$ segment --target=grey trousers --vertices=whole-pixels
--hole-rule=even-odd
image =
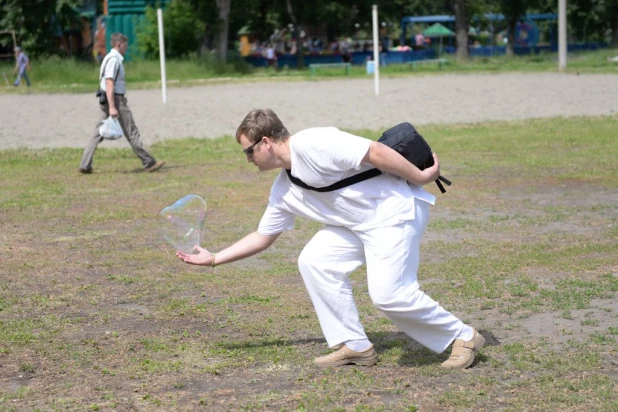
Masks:
[[[132,113],[127,104],[127,99],[123,96],[115,95],[115,104],[119,114],[119,122],[122,128],[124,135],[129,142],[134,152],[141,161],[144,167],[150,167],[156,163],[155,159],[144,147],[141,140],[139,131],[134,121]],[[109,115],[109,104],[100,105],[99,119],[90,138],[87,143],[80,163],[80,169],[89,170],[92,168],[93,157],[99,143],[104,139],[99,133],[99,128],[101,124]]]

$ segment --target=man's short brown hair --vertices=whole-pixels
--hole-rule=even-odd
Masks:
[[[110,37],[110,43],[113,48],[116,44],[120,43],[124,43],[128,42],[128,37],[122,33],[118,32],[114,33],[112,33]]]
[[[240,138],[243,134],[250,142],[255,143],[264,137],[268,137],[275,141],[279,141],[286,140],[289,136],[289,132],[275,113],[270,109],[255,109],[248,113],[237,129],[236,134],[236,139],[240,144]]]

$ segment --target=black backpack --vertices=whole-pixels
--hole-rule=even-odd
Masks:
[[[414,127],[410,123],[404,122],[384,132],[378,141],[394,149],[421,170],[433,166],[434,162],[431,148]],[[288,176],[293,183],[303,188],[319,192],[326,192],[340,189],[382,174],[382,171],[374,168],[342,180],[329,186],[318,188],[313,187],[306,184],[301,180],[293,176],[290,170],[286,169]],[[450,186],[452,182],[440,175],[435,181],[437,185],[442,193],[446,191],[441,182],[441,181]]]

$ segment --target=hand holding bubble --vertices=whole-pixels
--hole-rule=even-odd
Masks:
[[[195,195],[187,195],[171,205],[164,208],[158,213],[156,218],[158,231],[164,239],[178,251],[186,253],[195,253],[200,252],[195,248],[200,245],[204,234],[207,206],[206,202],[202,197]]]
[[[198,246],[192,252],[188,253],[177,251],[176,254],[178,258],[186,263],[196,265],[213,265],[214,254],[206,249],[202,248]]]

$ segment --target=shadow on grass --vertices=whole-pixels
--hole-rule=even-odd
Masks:
[[[383,353],[395,349],[403,349],[403,352],[397,361],[400,366],[418,367],[422,366],[443,363],[449,356],[451,351],[450,346],[444,352],[437,354],[426,348],[406,335],[402,332],[392,332],[388,333],[372,333],[368,334],[370,340],[373,342],[378,353]],[[485,347],[490,346],[497,346],[501,344],[491,331],[479,329],[479,333],[484,336],[486,340]],[[474,362],[470,367],[474,367],[478,362],[485,362],[489,359],[481,353],[478,353]]]
[[[178,169],[186,169],[189,167],[188,166],[181,164],[171,164],[165,163],[165,165],[160,169],[150,173],[164,173],[169,170]],[[118,172],[118,173],[125,174],[135,174],[144,173],[146,172],[143,167],[139,167],[134,169],[126,171],[127,170],[123,171]]]
[[[308,338],[304,339],[285,339],[257,340],[253,339],[250,341],[221,343],[219,346],[228,350],[237,349],[247,349],[265,347],[271,347],[294,346],[304,344],[324,343],[324,338]]]
[[[375,348],[378,353],[384,353],[396,349],[404,349],[397,362],[401,366],[417,367],[441,363],[449,357],[450,351],[450,347],[442,353],[437,354],[424,347],[410,338],[402,332],[378,332],[374,333],[368,333],[368,337],[374,344]],[[228,342],[218,345],[226,350],[250,349],[254,348],[295,346],[305,344],[323,344],[325,339],[321,338],[291,339],[276,339],[254,340],[238,342]],[[484,330],[478,331],[486,338],[486,342],[485,346],[494,346],[501,345],[499,341],[490,331]],[[485,362],[488,358],[479,353],[472,367],[479,362]]]

